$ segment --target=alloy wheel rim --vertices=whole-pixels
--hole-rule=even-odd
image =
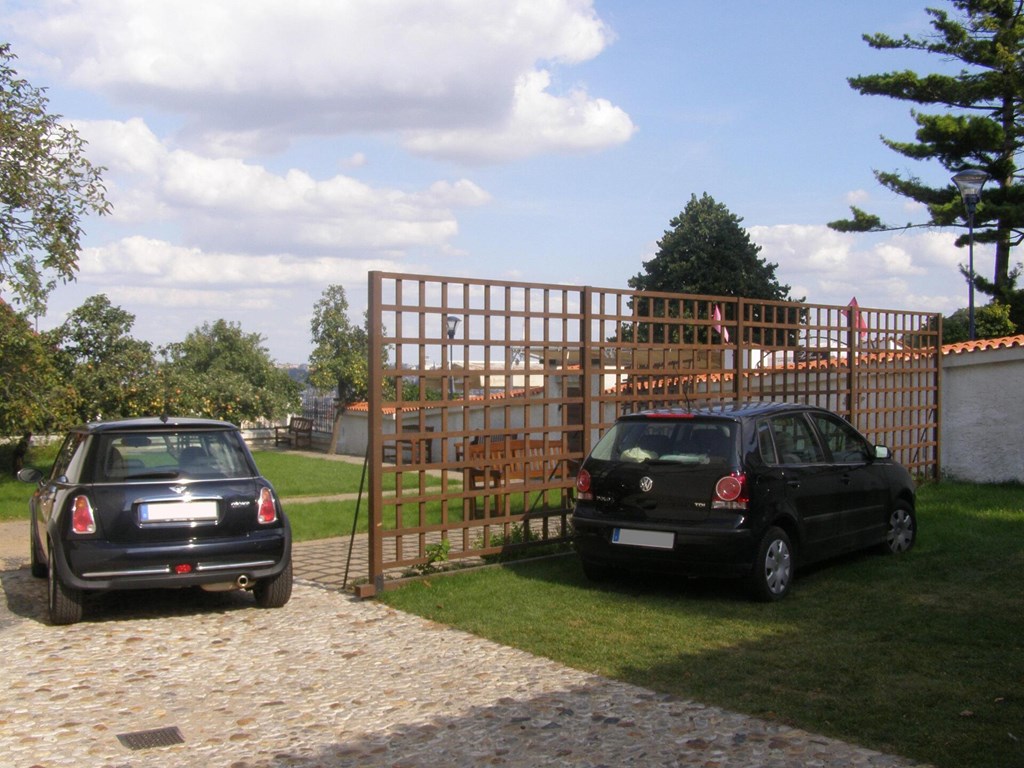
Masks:
[[[790,579],[791,569],[791,560],[788,548],[783,540],[774,540],[769,547],[765,559],[765,569],[766,581],[768,588],[772,594],[780,594],[785,591]]]
[[[907,514],[905,510],[897,510],[892,515],[890,521],[890,526],[888,534],[888,542],[891,550],[897,553],[906,551],[909,547],[912,537],[912,518]]]

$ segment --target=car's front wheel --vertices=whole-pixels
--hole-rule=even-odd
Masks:
[[[886,541],[883,547],[883,552],[894,554],[899,554],[909,551],[913,546],[916,540],[916,518],[913,508],[905,502],[900,502],[891,512],[888,520],[886,534]]]
[[[794,574],[793,549],[790,539],[785,531],[777,527],[771,527],[766,531],[759,544],[749,585],[755,599],[766,602],[778,601],[785,597],[789,592]]]
[[[84,593],[80,590],[66,585],[60,578],[56,564],[56,557],[51,545],[48,549],[48,610],[51,623],[55,625],[66,625],[75,623],[81,620],[83,613]]]
[[[252,589],[258,606],[264,608],[276,608],[284,606],[290,599],[292,591],[293,573],[292,564],[290,560],[288,565],[275,577],[258,581]]]

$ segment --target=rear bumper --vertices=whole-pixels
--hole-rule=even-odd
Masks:
[[[757,542],[752,529],[708,525],[672,526],[639,524],[635,521],[596,519],[573,515],[574,543],[579,556],[584,560],[595,565],[627,570],[697,576],[724,577],[739,577],[749,573],[753,564]],[[674,534],[672,549],[613,543],[613,531],[620,529],[666,532]]]
[[[244,575],[250,582],[273,577],[282,572],[291,560],[291,529],[286,526],[251,532],[247,536],[201,541],[169,542],[126,546],[101,540],[83,540],[65,543],[66,553],[53,552],[63,582],[77,589],[90,590],[135,589],[196,586],[206,584],[236,582]]]

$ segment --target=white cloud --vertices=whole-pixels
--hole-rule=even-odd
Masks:
[[[79,279],[85,283],[145,286],[160,293],[163,305],[174,304],[174,291],[180,296],[183,289],[189,295],[188,304],[194,303],[196,294],[222,295],[225,286],[231,286],[228,290],[237,291],[237,286],[246,286],[239,295],[249,293],[253,286],[271,286],[266,289],[256,288],[264,293],[296,284],[329,284],[364,280],[369,270],[394,270],[399,265],[385,259],[352,259],[323,257],[299,260],[285,254],[258,256],[240,253],[205,252],[198,248],[181,247],[158,239],[134,236],[104,246],[85,249],[82,254]]]
[[[627,141],[636,130],[627,113],[603,99],[590,99],[583,89],[575,91],[565,97],[556,97],[549,94],[550,74],[544,70],[522,75],[516,84],[513,109],[502,126],[467,127],[448,131],[419,131],[411,133],[404,145],[411,151],[425,155],[483,162],[506,162],[548,151],[579,151],[604,149]]]
[[[551,82],[538,67],[568,66],[594,58],[611,42],[612,34],[587,0],[402,0],[322,3],[318,0],[249,0],[244,3],[213,3],[203,0],[45,0],[9,20],[45,52],[60,51],[60,76],[72,85],[108,95],[124,103],[182,114],[190,146],[221,155],[284,150],[297,136],[413,131],[409,147],[428,154],[459,155],[451,137],[466,132],[475,139],[467,149],[471,160],[482,159],[482,137],[493,131],[495,142],[512,143],[517,151],[497,153],[495,160],[548,151],[599,149],[628,140],[633,126],[622,110],[579,89],[566,94],[551,93]]]
[[[183,149],[169,150],[139,119],[124,123],[80,121],[78,128],[90,141],[90,150],[96,162],[118,170],[110,194],[117,220],[139,222],[175,218],[190,240],[202,247],[307,253],[391,250],[443,245],[458,232],[454,209],[484,205],[491,199],[483,189],[467,179],[433,181],[426,189],[409,191],[372,186],[350,176],[338,175],[320,180],[297,168],[277,174],[260,165],[233,158],[208,158]]]
[[[850,205],[860,206],[870,200],[870,195],[865,189],[856,189],[858,190],[853,190],[847,193],[846,198],[846,202]]]
[[[824,226],[779,225],[750,227],[751,240],[762,247],[761,257],[778,264],[776,275],[781,283],[792,285],[791,295],[802,296],[815,303],[844,305],[855,295],[862,306],[948,313],[963,305],[967,294],[960,295],[959,288],[963,281],[956,269],[956,264],[964,260],[965,254],[954,246],[955,233],[945,231],[854,235],[835,232]]]

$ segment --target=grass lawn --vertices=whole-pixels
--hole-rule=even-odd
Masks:
[[[916,549],[903,558],[859,554],[801,574],[790,597],[776,605],[750,603],[729,583],[641,579],[598,585],[586,581],[574,556],[431,578],[379,596],[385,603],[572,666],[660,691],[778,721],[946,768],[1024,766],[1024,488],[939,484],[922,487],[919,500],[920,536]]]

